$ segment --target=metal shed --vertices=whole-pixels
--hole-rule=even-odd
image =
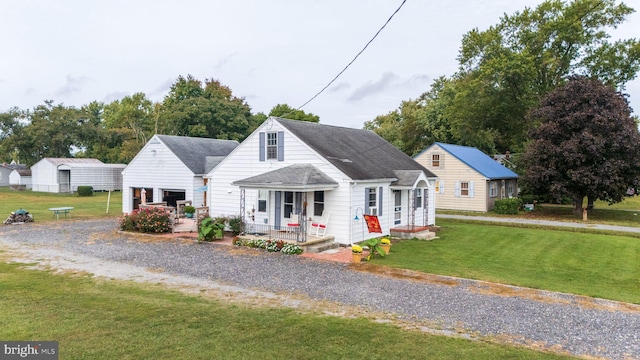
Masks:
[[[31,167],[32,173],[32,187],[33,191],[64,193],[75,192],[79,186],[92,186],[95,191],[122,190],[122,172],[126,166],[125,164],[105,164],[96,159],[54,158],[44,158]]]

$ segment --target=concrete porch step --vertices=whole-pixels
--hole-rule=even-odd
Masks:
[[[429,230],[422,230],[425,228],[415,231],[405,231],[407,230],[399,231],[394,231],[394,229],[391,229],[390,234],[393,237],[404,239],[411,239],[416,238],[426,240],[431,240],[436,237],[436,233]]]
[[[326,251],[332,249],[338,248],[339,244],[335,242],[333,237],[312,242],[308,243],[297,243],[302,248],[305,253],[318,253]]]

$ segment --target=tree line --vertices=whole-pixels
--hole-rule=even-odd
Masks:
[[[215,138],[241,141],[270,116],[283,116],[297,120],[319,122],[319,116],[295,109],[285,104],[279,104],[273,107],[269,114],[259,113],[253,114],[250,107],[243,98],[234,96],[230,88],[213,79],[208,79],[202,82],[189,75],[178,77],[161,103],[154,103],[141,92],[105,104],[97,101],[78,107],[56,104],[50,99],[30,110],[12,108],[0,114],[0,152],[3,162],[15,161],[29,166],[45,157],[77,157],[96,158],[106,163],[128,163],[154,134]]]
[[[635,78],[640,67],[640,43],[635,39],[612,40],[608,31],[618,26],[635,10],[623,3],[616,4],[616,0],[577,0],[571,1],[547,0],[534,9],[528,8],[502,17],[499,23],[483,31],[474,29],[464,34],[457,59],[459,67],[456,73],[436,79],[428,90],[415,99],[404,100],[397,109],[365,123],[365,127],[376,132],[407,154],[414,155],[435,141],[475,147],[489,154],[523,152],[529,139],[529,132],[540,124],[527,115],[533,108],[539,105],[543,97],[567,82],[571,75],[580,75],[597,79],[621,92],[625,84]]]

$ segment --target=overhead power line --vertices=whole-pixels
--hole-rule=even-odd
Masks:
[[[366,44],[346,66],[325,86],[306,102],[296,109],[299,110],[306,105],[312,101],[317,97],[336,81],[355,61],[367,48],[376,38],[380,33],[405,4],[407,0],[403,0],[399,6],[391,15],[378,31],[375,34]]]

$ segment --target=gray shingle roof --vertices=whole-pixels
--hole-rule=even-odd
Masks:
[[[338,187],[338,183],[332,179],[316,167],[310,164],[294,164],[289,166],[248,178],[233,182],[232,185],[239,186],[274,188],[280,187],[290,189],[307,189],[311,187],[326,188]]]
[[[190,137],[166,135],[156,135],[193,173],[198,175],[205,174],[212,169],[207,169],[207,162],[210,166],[214,166],[219,162],[213,161],[213,157],[224,157],[228,155],[240,144],[236,141],[232,140],[225,140],[205,138]],[[206,161],[209,156],[209,162]]]
[[[372,131],[327,125],[308,122],[275,118],[281,124],[326,159],[352,179],[357,180],[389,179],[396,178],[395,170],[422,170],[428,178],[437,176]]]

